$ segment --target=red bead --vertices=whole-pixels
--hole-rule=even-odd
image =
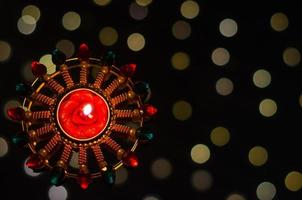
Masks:
[[[129,77],[133,76],[136,70],[136,64],[127,64],[125,65],[120,68],[120,70],[125,76]]]
[[[130,151],[128,152],[127,152],[125,157],[124,157],[122,161],[124,162],[122,163],[129,167],[133,167],[134,168],[138,166],[138,159],[134,152]]]
[[[44,163],[42,157],[38,154],[33,154],[33,156],[32,154],[26,162],[26,166],[32,169],[37,169],[42,168]]]
[[[47,69],[46,66],[36,61],[33,61],[31,65],[32,72],[34,76],[39,77],[40,77],[46,74],[47,73]]]
[[[88,46],[86,46],[88,45],[84,43],[80,45],[78,52],[78,57],[83,60],[88,60],[88,59],[90,56],[90,51]]]
[[[86,189],[87,189],[89,185],[92,181],[92,180],[89,174],[84,174],[80,173],[78,177],[78,183],[80,184],[81,188],[85,190]]]
[[[145,118],[146,117],[153,117],[158,111],[158,109],[152,105],[150,104],[145,104],[143,108]]]
[[[19,107],[15,107],[13,108],[9,108],[7,111],[7,113],[8,117],[12,119],[13,120],[19,121],[24,119],[25,117],[25,112],[23,108]]]

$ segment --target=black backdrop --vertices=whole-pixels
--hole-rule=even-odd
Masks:
[[[284,184],[284,178],[288,172],[302,169],[301,154],[302,147],[300,138],[302,109],[299,104],[299,97],[301,93],[301,64],[293,68],[286,66],[282,59],[282,51],[289,46],[301,49],[301,13],[295,1],[274,1],[270,2],[258,1],[199,1],[200,11],[199,16],[192,20],[184,19],[179,11],[182,1],[154,1],[149,7],[149,13],[145,20],[137,21],[129,17],[129,6],[131,1],[113,1],[110,5],[103,7],[96,6],[92,1],[27,1],[5,0],[0,2],[0,39],[7,41],[11,44],[13,52],[9,61],[1,63],[1,105],[15,96],[15,84],[23,80],[20,70],[25,61],[36,59],[54,49],[57,41],[65,37],[78,45],[83,42],[87,42],[97,58],[106,50],[99,42],[98,33],[101,28],[108,25],[117,28],[119,35],[118,41],[111,49],[118,54],[118,63],[136,62],[139,68],[134,78],[149,81],[153,95],[151,102],[159,108],[159,115],[151,122],[156,134],[156,139],[152,146],[140,148],[138,152],[141,162],[139,169],[129,171],[129,178],[123,186],[108,188],[96,181],[85,191],[80,190],[76,183],[69,182],[65,185],[70,199],[140,199],[149,194],[156,194],[163,199],[225,199],[230,193],[239,192],[249,199],[256,199],[256,189],[259,183],[266,181],[274,183],[277,189],[276,199],[296,200],[301,198],[301,194],[288,191]],[[23,173],[23,163],[27,155],[25,151],[10,144],[9,154],[0,159],[0,199],[47,199],[49,186],[47,173],[37,178],[31,178]],[[41,10],[41,16],[36,31],[30,35],[22,35],[17,28],[17,21],[24,6],[29,4],[37,5]],[[211,172],[214,181],[212,186],[208,191],[198,192],[191,186],[191,174],[198,169],[205,169]],[[172,163],[173,169],[172,174],[164,180],[156,180],[149,171],[153,160],[164,156]],[[248,151],[255,145],[265,146],[269,153],[269,160],[264,166],[256,168],[251,165],[247,159]],[[231,134],[231,141],[226,147],[218,148],[211,144],[209,134],[213,128],[220,125],[227,127]],[[192,118],[183,122],[175,119],[172,113],[172,104],[181,99],[191,102],[193,110]],[[200,165],[193,162],[190,156],[190,149],[197,143],[207,144],[211,150],[211,158],[207,163]],[[77,11],[82,16],[82,24],[78,30],[71,32],[65,30],[61,24],[62,15],[69,10]],[[252,75],[260,66],[264,66],[272,74],[272,84],[266,89],[255,88],[252,81]],[[180,19],[187,21],[191,24],[192,34],[188,39],[181,41],[174,38],[171,32],[171,27],[175,21]],[[191,63],[189,68],[183,71],[177,71],[171,67],[170,59],[175,51],[185,51],[191,56]],[[290,23],[288,29],[279,33],[272,30],[269,23],[270,17],[276,12],[283,12],[287,14]],[[210,59],[213,49],[221,46],[228,49],[232,56],[226,67],[215,66]],[[218,24],[225,18],[233,18],[238,24],[238,33],[233,38],[225,38],[219,33]],[[258,111],[259,102],[265,98],[272,98],[278,103],[278,113],[270,118],[264,118]],[[215,81],[223,76],[231,78],[234,84],[234,92],[224,98],[215,92]],[[129,35],[134,32],[141,32],[146,39],[146,46],[142,51],[134,52],[129,49],[126,42]],[[14,124],[6,120],[2,114],[0,124],[2,136],[8,138],[16,129]]]

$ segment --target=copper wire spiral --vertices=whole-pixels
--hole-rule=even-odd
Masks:
[[[33,99],[40,103],[45,104],[49,106],[53,105],[55,101],[54,99],[42,94],[36,92],[31,95],[32,99]]]
[[[47,82],[48,87],[60,94],[61,93],[65,92],[64,91],[64,87],[58,83],[58,82],[53,79],[48,79]]]
[[[82,84],[86,84],[87,83],[88,73],[88,69],[86,65],[83,65],[80,72],[80,83]]]
[[[79,149],[79,153],[78,162],[80,166],[88,164],[87,163],[87,152],[85,148],[84,147],[80,147]]]
[[[121,83],[121,79],[117,78],[113,80],[105,90],[105,93],[109,96],[118,88]]]
[[[137,116],[138,111],[132,110],[115,110],[116,117],[119,118],[132,118]]]
[[[72,87],[74,84],[73,80],[68,70],[67,66],[65,66],[61,68],[62,76],[68,88]]]
[[[32,116],[30,117],[34,120],[43,119],[49,119],[51,116],[51,112],[49,111],[35,111],[31,113]]]
[[[132,128],[128,126],[120,124],[114,124],[112,128],[112,130],[120,133],[129,134]]]
[[[48,153],[50,153],[57,145],[60,141],[60,137],[59,135],[55,135],[55,136],[51,138],[51,139],[46,145],[44,148],[47,152]]]
[[[71,155],[72,150],[72,146],[70,145],[65,145],[63,151],[62,156],[61,154],[61,158],[60,160],[65,163],[68,163],[69,159]]]
[[[126,102],[124,101],[128,100],[128,95],[125,91],[125,93],[123,93],[111,99],[111,102],[114,107],[120,104],[121,103]]]
[[[98,163],[100,168],[102,169],[103,168],[107,165],[106,160],[105,162],[104,157],[101,149],[99,145],[95,145],[91,147],[94,153],[96,159]]]
[[[39,137],[44,136],[44,135],[49,133],[53,131],[54,131],[54,124],[48,124],[40,128],[36,129],[36,136]]]
[[[105,78],[105,74],[108,73],[108,67],[102,67],[104,68],[100,69],[96,77],[94,84],[93,84],[95,88],[100,88],[102,83],[103,83],[103,82]]]
[[[112,152],[116,154],[118,154],[119,151],[123,150],[119,144],[109,137],[107,138],[105,139],[107,140],[104,140],[103,144],[105,148]]]

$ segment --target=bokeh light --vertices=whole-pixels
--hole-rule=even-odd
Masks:
[[[216,48],[212,53],[211,58],[213,63],[218,66],[223,66],[227,64],[230,60],[230,54],[228,50],[224,48]]]
[[[35,31],[36,27],[36,21],[34,17],[33,19],[33,17],[29,15],[25,15],[25,16],[20,17],[17,23],[17,27],[20,33],[25,34],[23,35],[28,35],[33,33]]]
[[[198,16],[199,12],[199,6],[197,2],[190,0],[186,0],[188,1],[184,1],[181,5],[180,11],[183,17],[184,17],[188,19],[192,19]]]
[[[75,151],[73,151],[72,154],[69,164],[70,166],[76,169],[79,169],[79,165],[78,161],[79,153]]]
[[[220,95],[225,96],[229,95],[233,92],[234,86],[232,81],[228,78],[223,77],[218,80],[217,81],[215,86],[216,90],[216,92]]]
[[[40,63],[44,64],[47,68],[47,74],[53,74],[56,70],[56,66],[52,61],[52,55],[50,54],[46,54],[42,56],[39,60]]]
[[[9,60],[9,59],[11,56],[12,49],[10,44],[8,42],[0,40],[0,62],[4,62],[8,60]]]
[[[51,186],[48,192],[49,199],[52,200],[66,200],[68,196],[68,194],[66,188],[63,186]]]
[[[186,101],[182,100],[175,102],[172,109],[172,112],[175,118],[178,120],[182,121],[187,120],[191,117],[192,113],[192,108],[191,104]]]
[[[5,156],[8,152],[8,144],[6,140],[7,139],[5,139],[2,137],[0,137],[0,157],[1,157]]]
[[[268,153],[266,149],[264,147],[260,146],[256,146],[254,147],[249,151],[248,158],[251,164],[258,167],[263,165],[267,162],[268,158]]]
[[[271,117],[276,114],[277,110],[277,105],[275,101],[271,99],[265,99],[261,101],[259,105],[259,110],[262,115],[266,117]]]
[[[116,185],[121,185],[125,183],[127,181],[128,177],[128,170],[124,167],[119,168],[116,172],[115,186]]]
[[[255,85],[256,86],[260,88],[264,88],[268,86],[271,82],[271,76],[269,72],[267,70],[263,69],[260,69],[256,71],[253,76],[253,81]]]
[[[283,13],[280,12],[273,14],[270,20],[270,22],[272,29],[279,32],[283,31],[288,28],[289,22],[288,17]]]
[[[27,158],[24,163],[23,166],[25,172],[28,176],[32,177],[36,177],[40,175],[41,173],[34,172],[33,170],[26,165],[26,163],[28,159],[29,158]]]
[[[174,54],[173,55],[171,59],[171,63],[174,68],[178,70],[183,70],[187,68],[190,64],[190,58],[188,54],[184,52],[177,52]]]
[[[158,179],[164,179],[170,176],[172,172],[172,165],[169,160],[168,160],[164,158],[159,158],[152,163],[151,167],[151,171],[153,176]]]
[[[300,63],[301,59],[301,55],[299,50],[295,48],[291,47],[289,47],[285,49],[283,53],[283,60],[285,64],[291,67],[295,67],[296,66]]]
[[[194,162],[200,164],[202,164],[206,162],[210,159],[210,150],[207,145],[202,144],[198,144],[194,146],[193,147],[191,150],[191,157]]]
[[[246,200],[246,198],[240,194],[235,193],[230,195],[225,199],[228,200]]]
[[[22,12],[22,16],[26,16],[27,15],[31,16],[36,20],[34,21],[38,21],[40,19],[41,13],[40,9],[37,6],[33,5],[27,5],[27,6],[23,8]]]
[[[4,115],[6,118],[7,119],[11,120],[10,116],[9,118],[7,114],[8,109],[13,108],[20,106],[21,106],[21,103],[17,100],[13,100],[15,99],[11,100],[10,100],[5,103],[3,109]]]
[[[222,20],[219,25],[219,30],[222,35],[226,37],[232,37],[236,34],[238,30],[238,26],[235,20],[227,18],[227,19]]]
[[[211,131],[210,138],[213,144],[217,146],[221,146],[220,147],[225,145],[229,142],[230,138],[230,134],[228,129],[224,127],[217,127],[215,128]]]
[[[70,12],[65,13],[62,19],[62,24],[63,26],[66,30],[73,31],[79,28],[81,24],[81,18],[79,14],[73,11],[68,11]]]
[[[127,40],[127,44],[130,50],[135,51],[135,52],[139,51],[143,49],[145,45],[145,39],[143,35],[139,33],[132,33],[128,38]]]
[[[136,3],[141,6],[147,6],[152,3],[152,0],[136,0]]]
[[[63,52],[66,56],[68,58],[72,57],[75,52],[75,45],[69,40],[63,39],[59,41],[58,41],[56,45],[56,48]]]
[[[175,38],[180,40],[184,40],[188,38],[191,34],[191,27],[189,23],[182,20],[179,20],[175,22],[172,27],[172,33]]]
[[[161,198],[157,195],[146,195],[146,196],[141,199],[143,200],[160,200]]]
[[[276,192],[276,188],[275,185],[269,182],[263,182],[259,184],[256,190],[256,193],[259,200],[270,200],[274,199],[275,196],[277,191]]]
[[[105,46],[111,46],[115,44],[117,42],[118,38],[118,32],[112,27],[104,27],[104,29],[103,27],[99,33],[99,39],[101,43]]]
[[[285,179],[285,185],[287,189],[293,192],[296,192],[302,189],[302,173],[297,171],[293,171],[289,173],[288,173]]]
[[[31,67],[31,62],[29,61],[25,63],[21,68],[21,74],[24,79],[29,82],[32,82],[35,78],[32,72]]]
[[[213,179],[211,174],[208,171],[204,170],[198,170],[194,172],[193,173],[191,179],[193,188],[197,190],[198,191],[203,192],[210,189],[213,183]]]
[[[99,6],[106,6],[110,4],[111,2],[111,0],[93,0],[94,3]]]
[[[148,7],[139,5],[137,3],[133,2],[133,4],[132,2],[129,8],[129,12],[131,17],[136,20],[142,20],[147,17],[148,13]]]

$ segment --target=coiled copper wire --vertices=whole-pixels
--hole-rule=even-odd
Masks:
[[[80,74],[80,83],[82,84],[86,84],[87,82],[88,74],[88,70],[87,66],[84,65],[81,69]]]
[[[58,83],[58,82],[53,79],[48,79],[47,82],[48,87],[60,94],[61,93],[65,92],[64,91],[64,87]]]
[[[56,147],[60,140],[60,136],[56,135],[55,136],[51,138],[51,139],[46,145],[44,148],[47,152],[48,153],[49,153]]]
[[[79,153],[78,162],[80,166],[88,164],[87,163],[87,152],[85,148],[81,146],[79,149]]]
[[[44,126],[40,128],[39,128],[34,132],[36,132],[36,136],[39,137],[43,136],[44,135],[53,131],[54,131],[54,124],[48,124]]]
[[[114,107],[120,104],[121,103],[122,103],[128,99],[128,95],[126,91],[125,93],[123,93],[111,99],[111,102]]]
[[[60,160],[64,163],[68,163],[69,159],[71,155],[72,150],[72,146],[70,145],[65,144],[64,147],[63,152],[61,156],[61,159]]]
[[[74,82],[68,70],[67,66],[61,68],[62,76],[68,88],[73,86],[74,84]]]
[[[103,168],[107,165],[105,159],[104,161],[104,157],[101,149],[99,145],[95,145],[91,147],[94,153],[96,159],[98,163],[100,168],[102,169]]]
[[[51,112],[49,111],[34,111],[32,112],[31,113],[31,118],[35,120],[42,119],[49,119],[51,116]]]
[[[36,93],[36,92],[31,95],[32,99],[33,99],[40,103],[45,104],[49,106],[53,105],[55,101],[56,100],[52,98],[47,96],[40,93]]]

